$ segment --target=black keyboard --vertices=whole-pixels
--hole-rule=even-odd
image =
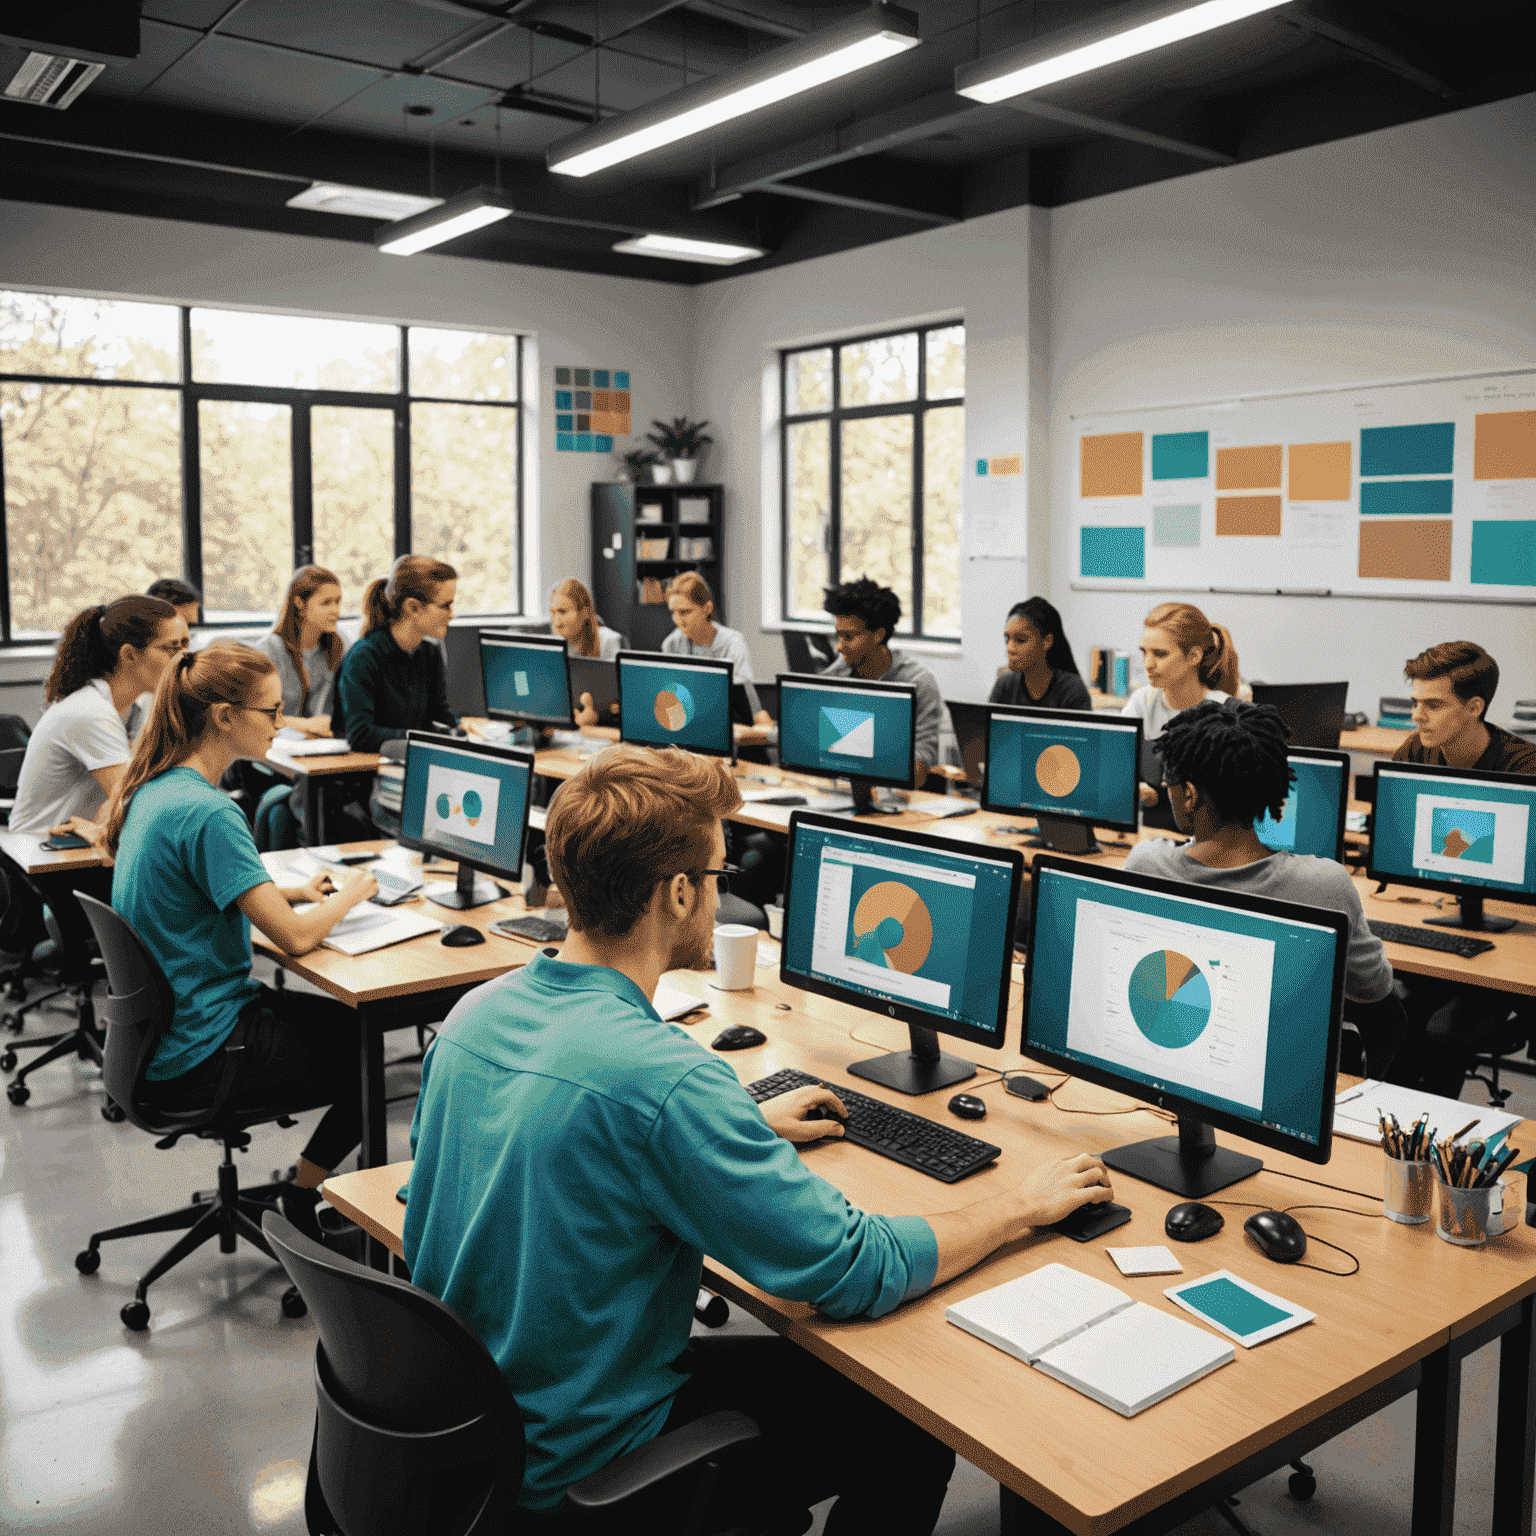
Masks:
[[[1367,924],[1374,935],[1385,942],[1394,942],[1456,955],[1469,959],[1496,947],[1491,941],[1445,930],[1376,920],[1372,919]]]
[[[954,1183],[994,1161],[1001,1155],[1001,1148],[840,1085],[835,1085],[794,1069],[785,1069],[746,1085],[748,1093],[759,1103],[799,1087],[824,1086],[835,1092],[848,1111],[849,1119],[844,1124],[844,1138],[853,1143],[947,1183]]]

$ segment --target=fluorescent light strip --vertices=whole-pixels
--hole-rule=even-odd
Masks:
[[[613,248],[616,252],[725,265],[761,257],[766,254],[764,249],[663,234],[650,233],[616,244]]]
[[[988,104],[1035,91],[1058,82],[1148,52],[1278,7],[1287,0],[1207,0],[1203,3],[1101,40],[975,83],[957,87],[958,94]],[[966,75],[976,72],[977,65],[961,66]]]
[[[492,206],[478,206],[380,244],[377,249],[386,254],[412,255],[503,219],[509,215],[511,209]]]
[[[550,165],[550,171],[580,178],[672,143],[882,61],[917,45],[921,39],[883,30],[816,59],[697,106]]]

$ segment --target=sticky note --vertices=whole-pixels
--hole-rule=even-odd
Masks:
[[[1182,1273],[1182,1266],[1169,1248],[1165,1244],[1141,1247],[1107,1248],[1106,1252],[1124,1276],[1169,1273]]]

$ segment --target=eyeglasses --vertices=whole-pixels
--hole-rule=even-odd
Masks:
[[[180,640],[155,644],[148,648],[165,652],[173,656],[187,651],[190,646],[190,641],[187,637]]]
[[[835,639],[842,640],[855,640],[872,632],[866,628],[862,627],[857,629],[834,628]]]
[[[731,874],[740,871],[734,867],[727,869],[705,869],[700,872],[700,878],[713,875],[717,880],[717,893],[722,896],[729,893]]]
[[[282,705],[266,708],[247,705],[242,705],[238,708],[268,716],[275,729],[279,724],[282,713]]]

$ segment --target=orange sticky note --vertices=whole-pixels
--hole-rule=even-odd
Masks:
[[[1358,575],[1367,578],[1432,581],[1450,580],[1452,527],[1451,519],[1433,520],[1385,519],[1361,522]]]
[[[1289,473],[1288,496],[1291,501],[1314,501],[1349,500],[1351,492],[1351,443],[1343,442],[1292,444],[1289,448]]]
[[[1221,490],[1280,488],[1282,479],[1282,445],[1277,444],[1255,447],[1217,448],[1216,489]]]
[[[1216,533],[1217,537],[1279,537],[1282,529],[1282,507],[1281,498],[1278,494],[1262,496],[1216,497]]]
[[[1143,435],[1140,431],[1083,437],[1081,441],[1081,495],[1085,497],[1138,496],[1142,494]]]
[[[1475,417],[1474,456],[1474,480],[1491,480],[1536,478],[1536,410],[1480,414]]]

